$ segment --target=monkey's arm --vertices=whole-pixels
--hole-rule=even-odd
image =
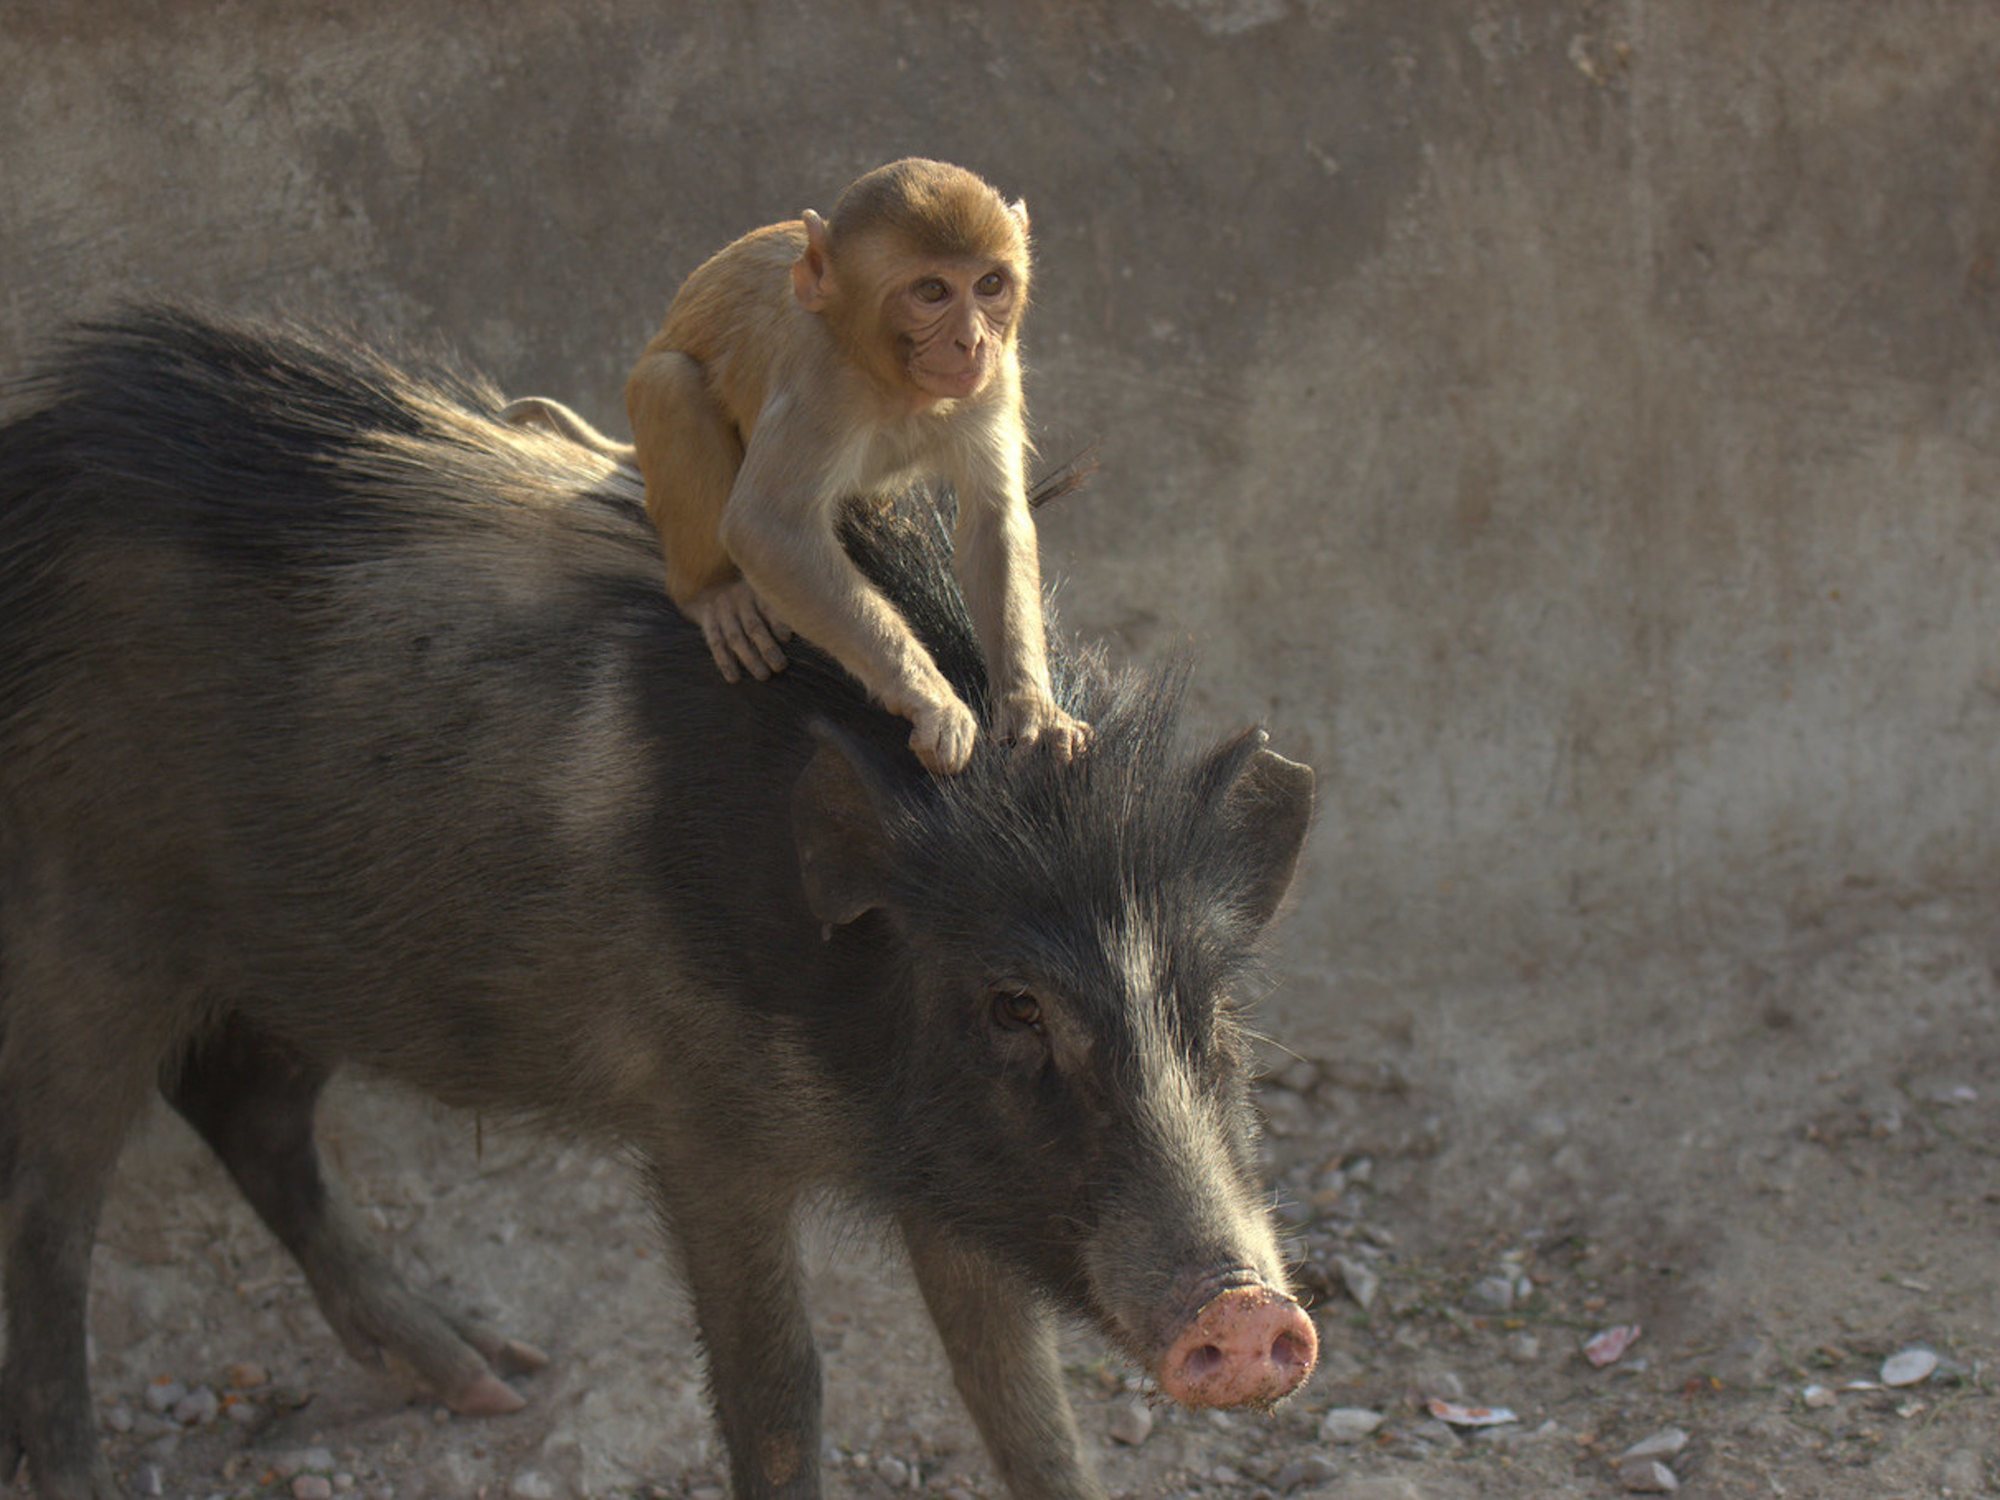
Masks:
[[[899,613],[848,558],[837,537],[838,494],[829,493],[826,476],[838,467],[838,438],[811,415],[811,405],[779,395],[761,413],[721,520],[721,541],[746,580],[785,621],[836,659],[888,710],[913,722],[911,747],[929,769],[956,773],[970,759],[977,723]]]
[[[1067,761],[1086,746],[1089,727],[1054,704],[1049,678],[1036,527],[1027,503],[1022,443],[1002,429],[960,461],[953,476],[959,499],[953,561],[987,664],[994,734],[1002,742],[1028,747],[1044,739],[1060,760]]]

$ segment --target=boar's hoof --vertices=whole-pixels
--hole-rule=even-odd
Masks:
[[[510,1414],[526,1406],[525,1398],[494,1374],[481,1374],[447,1397],[447,1405],[457,1414],[471,1416],[489,1416]]]
[[[1265,1286],[1244,1286],[1225,1291],[1208,1301],[1175,1339],[1160,1367],[1160,1386],[1173,1400],[1190,1407],[1268,1406],[1293,1392],[1310,1374],[1317,1360],[1317,1335],[1310,1318],[1294,1300]]]

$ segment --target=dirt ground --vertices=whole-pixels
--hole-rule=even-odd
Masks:
[[[1836,912],[1754,952],[1690,952],[1414,994],[1354,974],[1288,982],[1266,1005],[1267,1028],[1288,1045],[1265,1089],[1270,1157],[1326,1346],[1323,1368],[1303,1395],[1271,1418],[1150,1409],[1151,1429],[1135,1447],[1112,1439],[1145,1403],[1140,1381],[1081,1333],[1069,1341],[1074,1393],[1114,1494],[1133,1497],[1285,1494],[1343,1500],[1604,1496],[1627,1492],[1616,1458],[1636,1441],[1678,1427],[1687,1443],[1664,1461],[1686,1495],[1863,1500],[2000,1493],[2000,1169],[2000,1036],[1987,914],[1944,899],[1917,909]],[[510,1419],[462,1421],[347,1360],[319,1319],[301,1279],[180,1124],[160,1110],[128,1154],[96,1254],[94,1379],[114,1460],[137,1494],[204,1497],[290,1494],[298,1477],[323,1473],[334,1493],[396,1497],[719,1496],[724,1482],[681,1299],[619,1166],[557,1143],[493,1129],[361,1081],[336,1090],[323,1125],[331,1151],[373,1222],[416,1276],[552,1352],[550,1368],[521,1382],[531,1405]],[[814,1230],[817,1322],[826,1368],[829,1494],[998,1493],[906,1277],[870,1230],[831,1217]],[[222,1414],[187,1426],[152,1411],[148,1386],[167,1379],[218,1393]],[[1510,1408],[1520,1420],[1481,1432],[1456,1432],[1423,1409],[1431,1395]],[[1901,1389],[1843,1390],[1912,1345],[1939,1357],[1929,1379]],[[1617,1363],[1594,1369],[1579,1346],[1599,1330],[1633,1323],[1644,1332]],[[1321,1435],[1330,1407],[1379,1413],[1381,1426],[1356,1442]],[[230,1370],[260,1364],[268,1382],[234,1391]]]

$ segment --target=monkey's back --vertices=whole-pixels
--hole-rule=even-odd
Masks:
[[[647,347],[642,358],[670,350],[685,354],[703,365],[711,391],[746,437],[772,383],[772,352],[796,346],[797,340],[781,331],[795,319],[811,317],[794,300],[790,269],[807,247],[803,221],[793,220],[756,229],[715,253],[686,278],[670,306],[661,328]]]

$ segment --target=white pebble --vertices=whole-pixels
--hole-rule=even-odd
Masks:
[[[1369,1308],[1377,1293],[1380,1282],[1379,1276],[1368,1266],[1358,1260],[1344,1256],[1336,1257],[1336,1265],[1341,1275],[1345,1289],[1354,1302],[1364,1310]]]
[[[876,1471],[879,1477],[892,1488],[903,1488],[908,1484],[910,1477],[909,1467],[903,1460],[892,1455],[880,1458],[876,1465]]]
[[[1892,1387],[1903,1387],[1917,1384],[1927,1379],[1938,1367],[1938,1357],[1930,1350],[1919,1346],[1903,1350],[1885,1360],[1880,1377],[1883,1384]]]
[[[554,1484],[545,1476],[535,1470],[525,1470],[515,1475],[509,1485],[509,1494],[520,1500],[555,1500],[556,1492]]]
[[[1618,1475],[1626,1491],[1637,1493],[1673,1493],[1679,1489],[1679,1482],[1675,1474],[1665,1465],[1653,1459],[1641,1459],[1621,1466]]]
[[[187,1393],[186,1388],[181,1382],[163,1377],[148,1384],[145,1393],[145,1402],[153,1412],[167,1414]]]
[[[1146,1440],[1155,1425],[1152,1410],[1142,1401],[1126,1401],[1113,1407],[1107,1430],[1113,1440],[1128,1446],[1137,1446]]]
[[[1621,1454],[1617,1462],[1621,1465],[1629,1461],[1650,1458],[1667,1458],[1678,1454],[1688,1443],[1688,1434],[1678,1427],[1670,1426],[1651,1435],[1632,1445]]]
[[[1364,1408],[1341,1407],[1329,1410],[1323,1418],[1319,1428],[1319,1435],[1322,1440],[1338,1444],[1350,1444],[1360,1442],[1372,1434],[1381,1426],[1384,1419],[1381,1414]]]
[[[1836,1393],[1824,1385],[1815,1383],[1805,1386],[1801,1393],[1802,1400],[1807,1407],[1815,1409],[1822,1409],[1833,1406],[1837,1400]]]
[[[204,1425],[214,1420],[220,1409],[220,1402],[215,1392],[204,1384],[195,1388],[175,1403],[172,1414],[175,1420],[185,1425]]]

